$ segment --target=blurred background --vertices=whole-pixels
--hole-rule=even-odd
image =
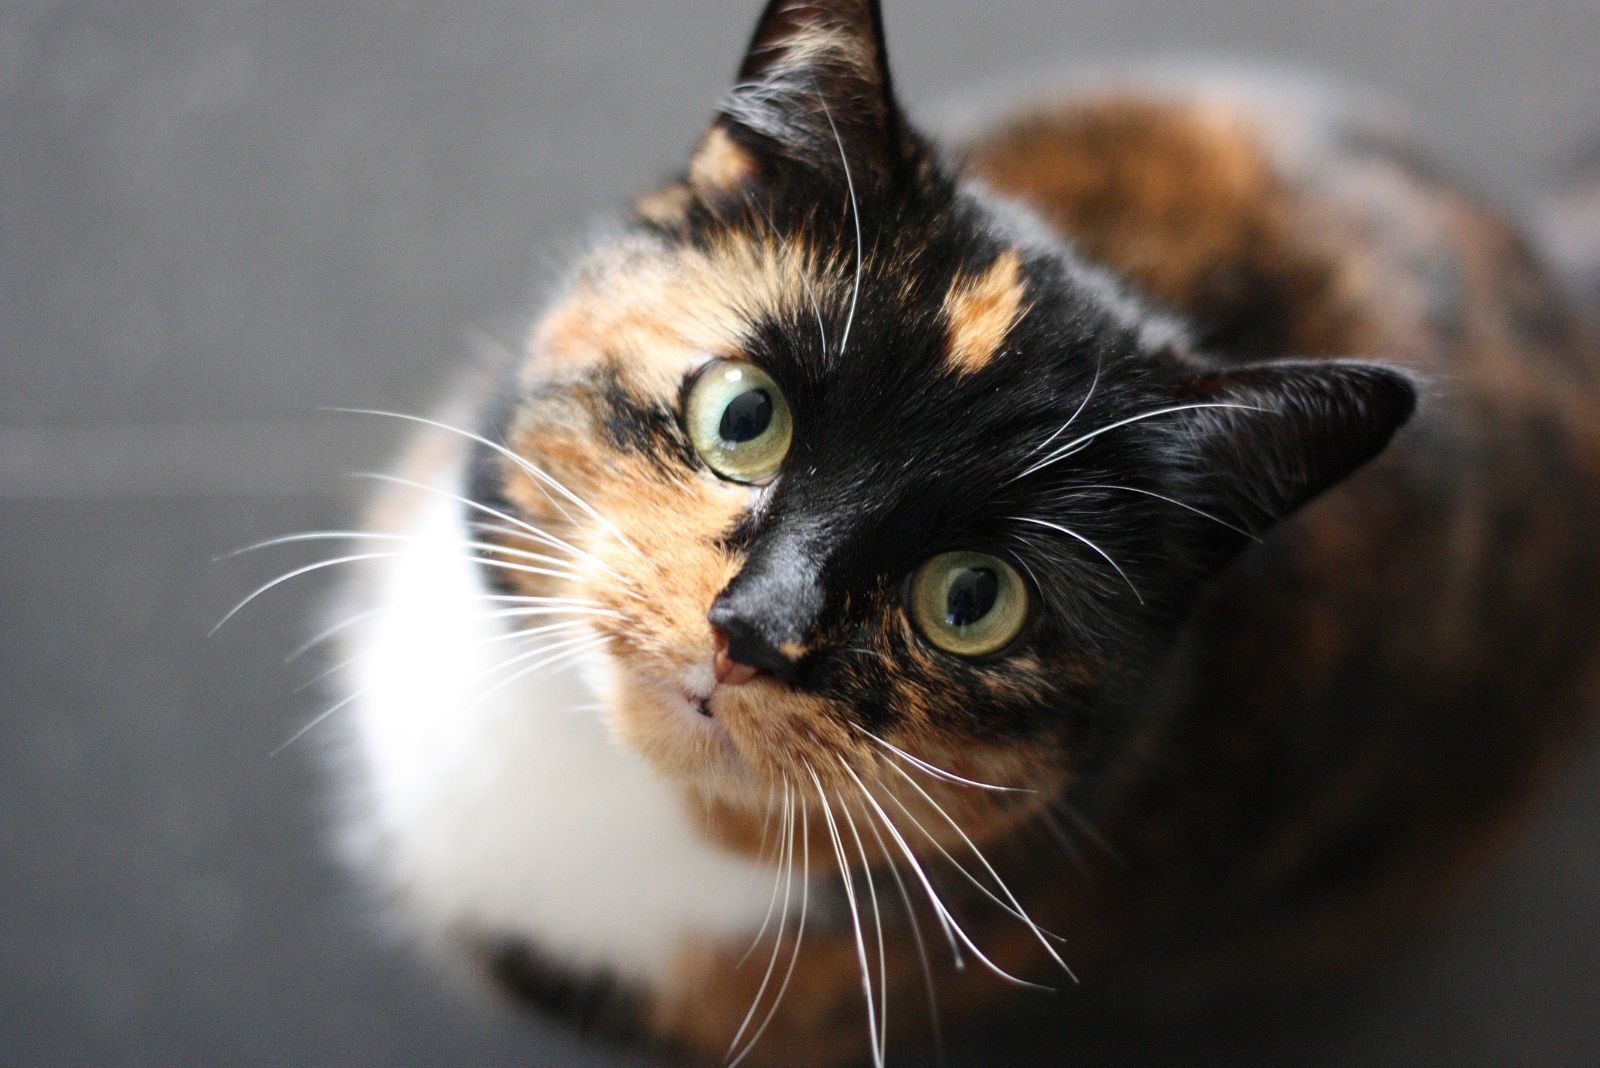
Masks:
[[[562,260],[608,212],[682,161],[734,70],[759,0],[339,0],[0,0],[0,1064],[314,1064],[587,1065],[644,1063],[585,1045],[561,1031],[467,1004],[382,929],[325,844],[329,794],[312,744],[271,753],[327,702],[315,689],[295,692],[317,665],[284,663],[329,588],[315,577],[273,592],[210,639],[205,632],[241,596],[274,573],[275,557],[211,563],[219,552],[278,533],[346,524],[358,492],[345,473],[383,463],[393,428],[317,411],[332,404],[426,411],[489,337],[515,337]],[[1305,66],[1378,91],[1408,106],[1433,153],[1483,191],[1513,203],[1529,200],[1600,122],[1600,0],[1343,0],[1339,4],[1269,0],[886,0],[891,43],[902,93],[914,114],[932,114],[960,94],[1137,57],[1204,56]],[[1196,1037],[1161,1054],[1162,1061],[1342,1065],[1600,1064],[1600,749],[1591,744],[1545,794],[1535,819],[1477,889],[1380,982],[1313,1012]],[[1016,1037],[960,1063],[1053,1062],[1049,1036]]]

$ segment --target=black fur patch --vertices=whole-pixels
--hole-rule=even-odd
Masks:
[[[676,413],[656,400],[640,397],[625,386],[615,367],[606,365],[592,378],[592,388],[596,395],[595,410],[601,413],[601,427],[610,448],[645,456],[664,477],[678,477],[685,467],[695,464],[695,454],[686,436],[681,430]]]
[[[488,975],[501,991],[521,1005],[550,1015],[585,1033],[625,1042],[638,1042],[642,1037],[647,1000],[643,994],[605,973],[587,973],[556,964],[523,939],[484,943],[481,953]]]

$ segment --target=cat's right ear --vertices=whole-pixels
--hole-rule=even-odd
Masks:
[[[731,90],[712,129],[694,156],[690,177],[703,193],[718,185],[729,188],[752,177],[763,168],[791,161],[815,170],[839,172],[848,165],[858,182],[872,172],[891,178],[912,155],[913,147],[891,85],[880,2],[873,0],[771,0],[761,16],[739,71],[738,83]]]
[[[1408,374],[1381,364],[1339,360],[1283,360],[1196,375],[1185,382],[1169,440],[1174,461],[1171,495],[1200,517],[1193,543],[1207,569],[1218,569],[1254,538],[1375,457],[1414,413],[1418,386]]]

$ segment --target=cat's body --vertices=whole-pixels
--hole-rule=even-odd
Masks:
[[[729,107],[682,181],[642,202],[636,231],[594,260],[537,330],[513,397],[463,419],[494,444],[431,428],[404,473],[477,503],[397,487],[376,526],[420,539],[368,578],[378,614],[354,632],[363,830],[389,880],[430,931],[525,1000],[589,1024],[712,1059],[747,1042],[776,1005],[754,1060],[813,1063],[865,1056],[885,1004],[889,1036],[926,1037],[925,948],[947,1025],[1020,995],[975,958],[1028,980],[1066,982],[1051,954],[1136,1018],[1188,1011],[1220,991],[1293,986],[1369,958],[1398,928],[1432,912],[1600,698],[1600,375],[1592,341],[1510,225],[1421,166],[1399,142],[1352,117],[1208,88],[1119,89],[1008,117],[960,147],[951,180],[868,91],[888,96],[876,5],[773,3],[743,73],[760,90]],[[1105,434],[1196,405],[1211,409],[1180,444],[1155,439],[1050,493],[1095,493],[1115,524],[1039,511],[1068,563],[1016,553],[1034,596],[1047,602],[1009,647],[964,664],[922,647],[898,614],[901,576],[931,552],[968,548],[987,522],[917,539],[1084,428]],[[919,348],[925,323],[944,366],[914,389],[891,362],[830,393],[772,354],[765,364],[795,405],[796,466],[757,490],[704,473],[676,424],[702,358],[811,346],[831,375]],[[934,397],[991,376],[1032,422],[996,453],[994,476],[940,454],[937,431],[915,453],[959,492],[912,520],[872,499],[902,491],[869,463],[838,489],[824,480],[896,421],[859,397]],[[593,630],[552,630],[584,665],[517,677],[505,667],[505,604],[581,608]],[[725,602],[756,567],[766,568],[761,612],[817,598],[791,639],[747,654]],[[1422,396],[1418,415],[1371,465],[1289,519],[1299,505],[1378,451],[1410,412],[1410,386],[1392,372],[1308,361],[1354,356],[1410,369]],[[811,197],[812,152],[763,153],[822,129],[847,161]],[[1205,470],[1135,483],[1143,468],[1189,448],[1228,475],[1214,486]],[[860,515],[893,550],[814,548]],[[949,780],[881,747],[890,742],[952,774],[1034,792],[1004,793]],[[1095,406],[1171,373],[1186,384],[1103,412]],[[1041,337],[1082,354],[1041,378]],[[826,560],[829,575],[808,585],[767,573]],[[837,856],[851,859],[859,929],[837,875]],[[471,540],[500,546],[511,569],[461,550]],[[769,546],[785,523],[806,532],[805,549]],[[1295,413],[1265,432],[1245,421],[1274,406]],[[1009,441],[1011,424],[979,412],[990,438]],[[926,238],[944,258],[891,250]],[[1063,395],[1031,415],[1029,388]],[[1084,417],[1064,439],[1036,433]],[[902,145],[874,163],[874,137]]]
[[[1417,161],[1413,148],[1353,114],[1300,113],[1212,86],[1184,94],[1127,92],[1014,117],[971,149],[975,173],[1036,206],[1084,248],[1194,323],[1208,351],[1226,360],[1374,352],[1417,372],[1424,393],[1418,416],[1360,476],[1307,507],[1222,575],[1191,617],[1179,650],[1153,691],[1166,711],[1105,795],[1109,836],[1145,870],[1189,873],[1176,887],[1156,877],[1112,878],[1117,901],[1131,903],[1149,953],[1190,958],[1181,977],[1201,998],[1237,964],[1255,971],[1279,958],[1284,979],[1363,958],[1428,912],[1515,806],[1526,784],[1597,710],[1597,637],[1600,632],[1600,360],[1592,337],[1509,222]],[[1182,929],[1206,931],[1188,947]],[[1249,827],[1249,847],[1229,830]]]

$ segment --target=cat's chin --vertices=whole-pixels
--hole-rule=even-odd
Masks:
[[[682,685],[618,663],[611,672],[607,718],[617,737],[667,776],[697,794],[741,807],[767,803],[771,780],[745,756],[716,710],[725,703],[719,694],[701,698]]]

